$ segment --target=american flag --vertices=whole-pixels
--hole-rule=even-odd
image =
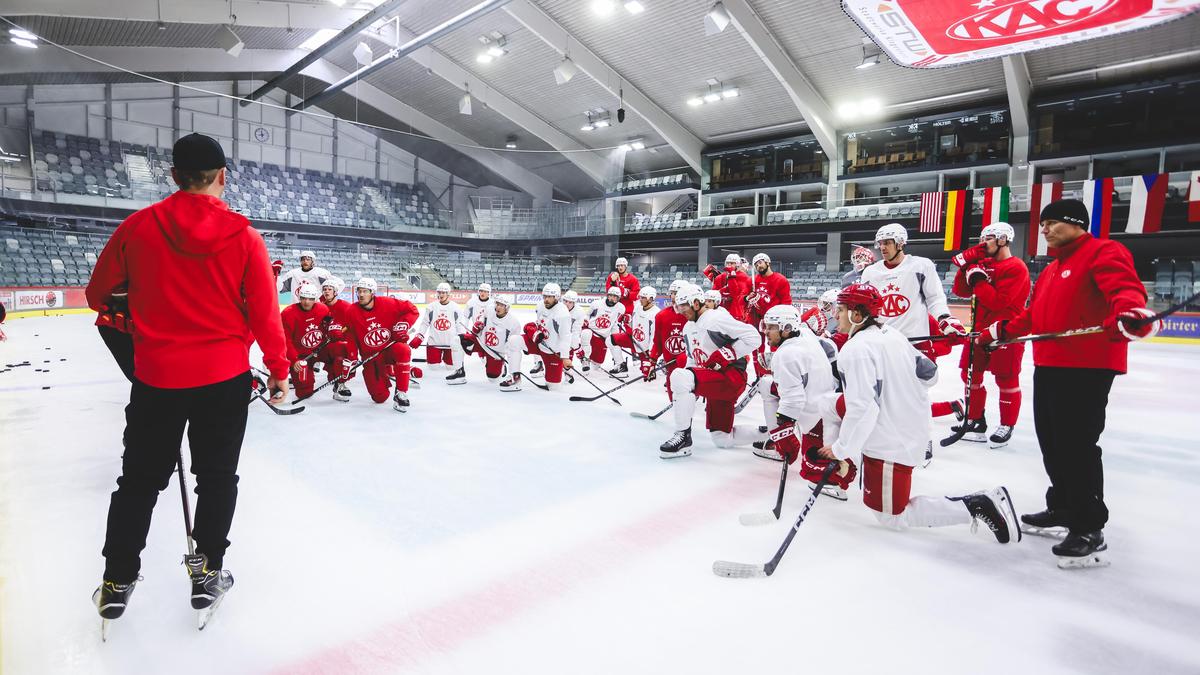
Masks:
[[[920,211],[920,220],[919,231],[923,233],[936,233],[942,231],[942,215],[943,193],[939,192],[922,193]]]

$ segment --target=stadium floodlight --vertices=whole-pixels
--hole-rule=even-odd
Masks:
[[[508,135],[506,139],[505,145],[506,149],[517,149],[517,135]]]
[[[723,32],[731,22],[731,18],[726,9],[724,8],[723,3],[718,1],[710,9],[706,14],[704,18],[704,22],[705,32],[707,36],[712,36]]]
[[[373,62],[373,53],[370,47],[364,42],[359,42],[353,51],[353,55],[357,63],[361,66],[366,66]]]
[[[603,128],[611,126],[611,120],[609,116],[605,115],[594,122],[594,126],[597,128]]]
[[[695,107],[703,105],[705,101],[703,98],[693,96],[686,101],[689,106]]]
[[[12,28],[8,30],[12,37],[23,39],[31,42],[35,42],[39,39],[36,35],[28,31],[18,28]]]
[[[740,95],[740,91],[738,87],[734,86],[730,86],[725,88],[721,93],[722,97],[726,99],[735,98]]]
[[[710,89],[703,97],[704,101],[710,103],[718,102],[721,98],[721,95],[715,91]]]
[[[232,30],[231,26],[226,24],[221,26],[217,34],[217,45],[222,49],[235,58],[239,56],[245,45],[244,41]]]
[[[632,15],[636,15],[644,12],[645,8],[643,4],[637,0],[627,0],[624,4],[625,9]]]
[[[640,138],[629,140],[629,144],[633,150],[641,150],[645,149],[645,145],[644,140]]]
[[[488,64],[494,60],[493,56],[487,52],[482,52],[477,55],[476,59],[477,63],[484,64]]]
[[[615,9],[615,2],[612,0],[593,0],[591,4],[593,12],[597,15],[602,17],[606,17],[611,15]]]
[[[26,48],[33,49],[37,49],[38,45],[32,41],[22,38],[16,37],[12,37],[11,42],[19,46]]]
[[[554,74],[556,82],[559,86],[568,82],[578,73],[578,68],[569,57],[564,57],[562,61],[554,68]]]

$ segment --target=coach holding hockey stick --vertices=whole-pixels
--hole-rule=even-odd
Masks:
[[[1106,549],[1102,532],[1109,515],[1103,496],[1103,469],[1098,441],[1104,427],[1108,398],[1115,376],[1127,372],[1128,342],[1155,335],[1161,322],[1144,323],[1139,320],[1153,315],[1127,248],[1113,240],[1093,238],[1088,231],[1090,216],[1082,201],[1061,199],[1046,206],[1040,214],[1040,227],[1055,258],[1038,277],[1030,306],[1011,320],[993,323],[975,340],[982,345],[1030,334],[1062,331],[1102,324],[1105,331],[1064,340],[1034,341],[1033,407],[1035,428],[1050,486],[1046,494],[1046,511],[1021,516],[1022,524],[1034,530],[1065,527],[1070,534],[1052,549],[1064,567],[1085,565]]]
[[[230,211],[220,198],[227,183],[226,158],[218,141],[193,133],[174,143],[172,176],[180,189],[167,198],[130,216],[118,227],[101,253],[86,292],[89,306],[98,311],[112,306],[113,294],[127,288],[129,315],[133,319],[134,375],[126,417],[122,471],[110,501],[104,550],[106,569],[95,599],[104,619],[120,617],[137,577],[157,494],[168,485],[186,426],[197,495],[194,540],[208,563],[193,576],[193,607],[198,592],[214,599],[230,587],[233,578],[222,567],[237,496],[237,467],[247,420],[246,396],[251,386],[249,347],[252,336],[262,347],[274,404],[287,398],[288,364],[274,281],[264,241],[245,217]]]

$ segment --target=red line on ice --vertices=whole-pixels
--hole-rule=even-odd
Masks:
[[[413,613],[362,638],[323,650],[309,659],[277,668],[272,672],[294,674],[376,672],[383,666],[390,672],[412,667],[429,658],[452,654],[455,648],[524,613],[627,564],[632,560],[711,522],[711,517],[734,517],[732,507],[760,492],[765,501],[763,473],[754,471],[678,502],[640,520],[577,545],[542,562],[511,573],[487,585]],[[708,568],[709,560],[689,560],[678,563]]]

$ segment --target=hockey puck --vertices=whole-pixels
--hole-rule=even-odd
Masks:
[[[50,386],[43,386],[42,388],[43,390],[47,390],[51,388]]]

